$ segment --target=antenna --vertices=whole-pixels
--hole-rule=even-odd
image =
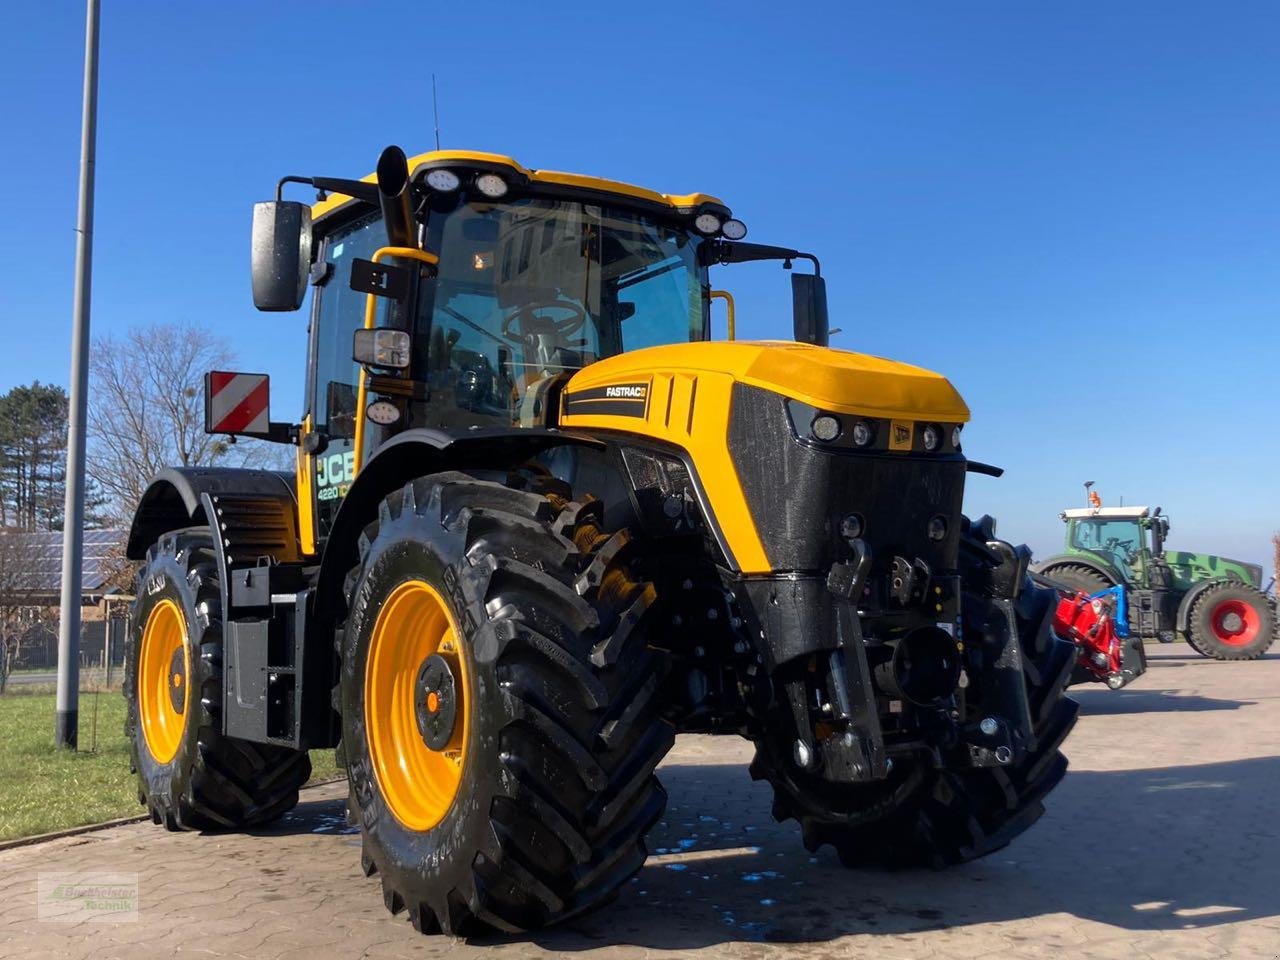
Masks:
[[[1101,506],[1101,500],[1098,494],[1091,489],[1095,484],[1095,481],[1085,481],[1083,485],[1086,493],[1086,506],[1092,508],[1097,508]]]
[[[440,151],[440,130],[439,123],[438,104],[436,92],[436,77],[434,73],[432,75],[432,91],[435,141],[435,150]]]

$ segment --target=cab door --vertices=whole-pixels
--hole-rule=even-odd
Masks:
[[[325,265],[318,269],[311,323],[306,430],[312,435],[298,472],[306,475],[313,515],[314,544],[317,549],[326,539],[341,502],[356,474],[355,433],[360,366],[352,360],[353,333],[364,324],[365,295],[350,289],[351,264],[354,259],[368,259],[387,242],[382,217],[372,213],[335,229],[323,239],[318,262]],[[300,475],[299,498],[307,495]]]

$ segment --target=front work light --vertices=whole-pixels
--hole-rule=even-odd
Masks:
[[[922,441],[925,451],[932,452],[937,450],[941,441],[941,434],[938,428],[931,424],[925,427],[922,433]]]
[[[506,195],[508,191],[508,186],[505,180],[496,174],[490,173],[485,173],[478,176],[475,181],[475,187],[481,194],[490,199],[498,199]]]
[[[726,239],[733,240],[742,240],[747,234],[747,227],[741,220],[735,219],[729,219],[724,222],[721,228],[721,232]]]
[[[870,425],[864,421],[858,421],[852,426],[851,437],[854,445],[860,447],[865,447],[869,445],[874,438],[874,433]]]
[[[840,422],[834,417],[826,414],[815,417],[811,423],[811,432],[816,439],[825,442],[829,442],[836,439],[840,433]]]
[[[961,426],[958,425],[953,427],[951,433],[951,442],[954,449],[959,451],[961,444]]]
[[[695,218],[694,223],[695,229],[701,233],[707,235],[712,235],[718,232],[721,228],[722,224],[720,219],[717,215],[708,212],[700,214]]]
[[[457,189],[460,185],[459,177],[452,171],[447,169],[433,169],[426,174],[426,184],[433,190],[444,193],[451,192]]]
[[[400,411],[394,403],[386,400],[376,400],[367,406],[366,415],[369,420],[380,425],[387,426],[394,424],[400,419]]]
[[[363,365],[383,368],[402,369],[409,366],[411,340],[407,331],[383,328],[376,329],[359,329],[354,332],[353,347],[353,360]]]

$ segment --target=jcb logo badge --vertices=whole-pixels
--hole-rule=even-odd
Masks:
[[[893,420],[891,424],[889,446],[891,450],[910,450],[912,446],[913,426],[912,422]]]

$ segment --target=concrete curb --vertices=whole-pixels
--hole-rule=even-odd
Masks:
[[[52,832],[13,839],[0,842],[0,853],[11,849],[34,845],[54,840],[150,820],[149,815],[144,814],[135,816],[116,819],[98,823],[83,825]],[[300,788],[300,792],[322,786],[345,781],[345,777],[341,777],[307,784]]]

